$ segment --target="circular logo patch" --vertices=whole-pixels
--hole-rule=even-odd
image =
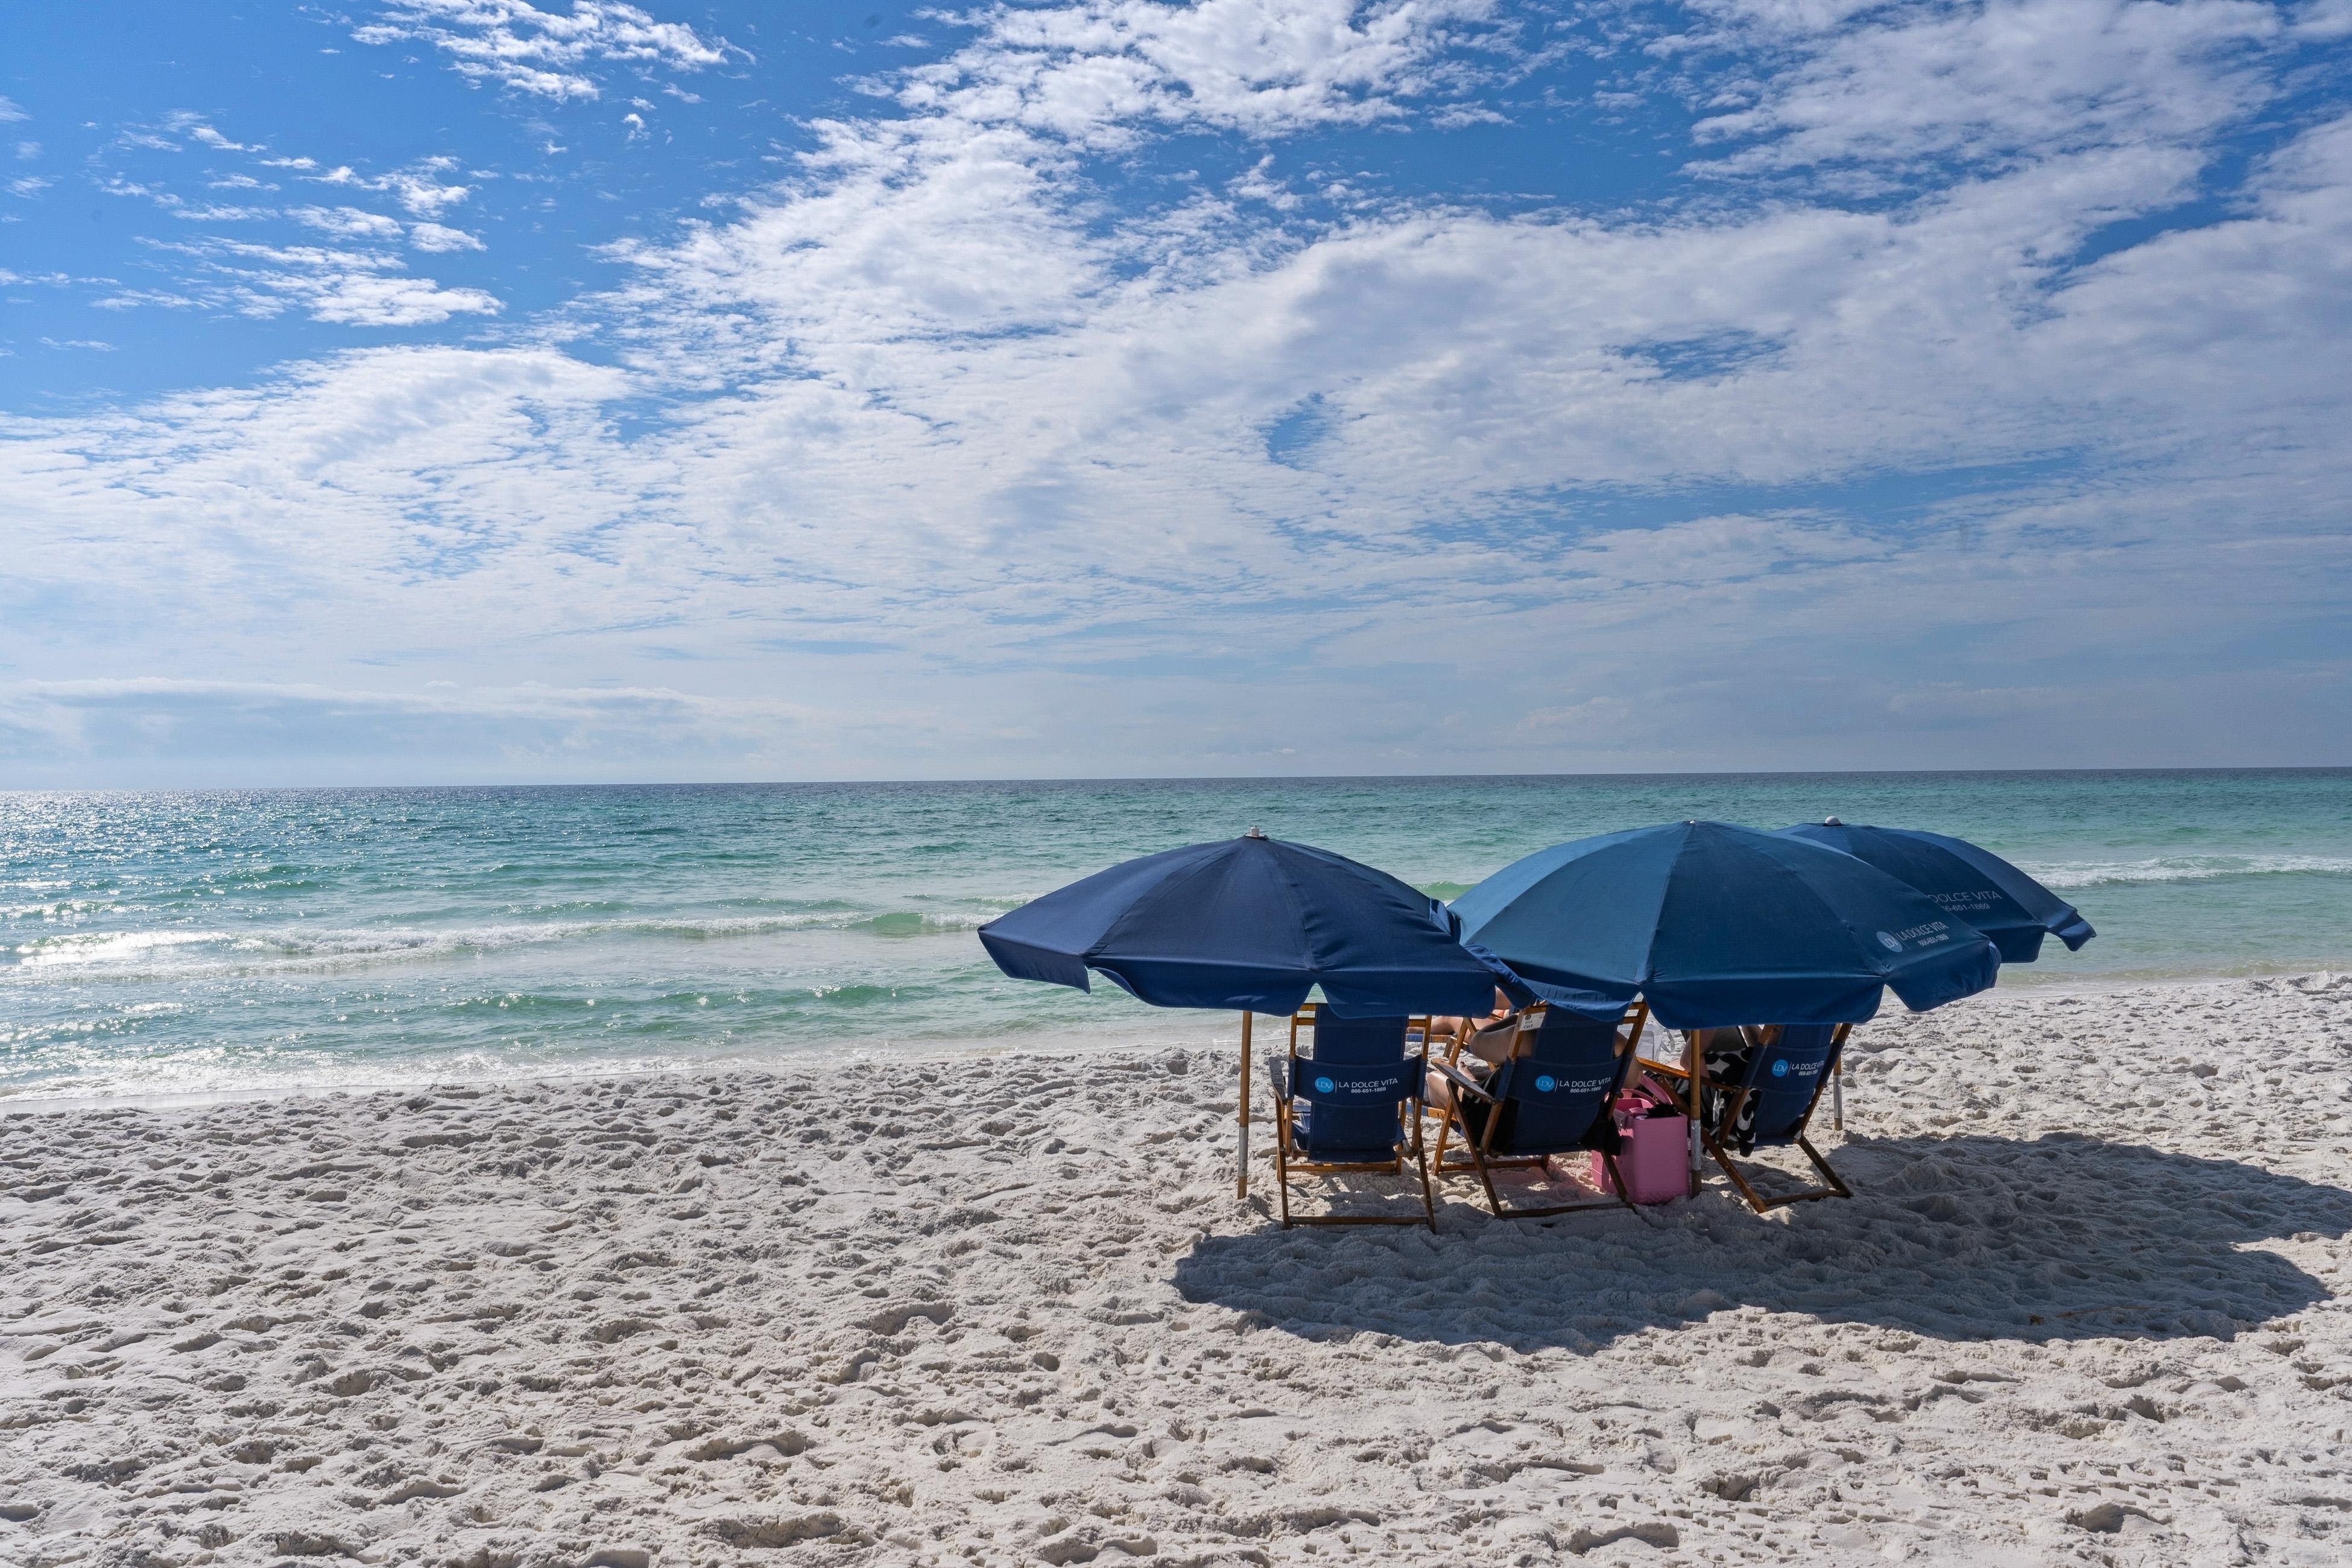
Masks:
[[[1899,953],[1903,949],[1902,941],[1888,931],[1881,931],[1876,933],[1877,941],[1891,952]]]
[[[1536,1079],[1535,1086],[1539,1093],[1549,1093],[1557,1087],[1557,1080],[1549,1075],[1541,1075]]]
[[[1336,1087],[1334,1080],[1328,1077],[1318,1077],[1315,1081],[1315,1086],[1318,1091],[1323,1093],[1330,1093],[1334,1091]]]
[[[1788,1061],[1784,1059],[1778,1059],[1773,1062],[1770,1068],[1773,1078],[1782,1078],[1786,1076],[1790,1068]]]

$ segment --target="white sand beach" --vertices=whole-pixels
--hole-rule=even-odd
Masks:
[[[327,1562],[443,1564],[1551,1563],[2338,1563],[2352,1558],[2352,974],[2077,993],[2009,991],[1857,1031],[1845,1135],[1826,1144],[1860,1196],[1756,1217],[1717,1178],[1698,1201],[1538,1225],[1490,1220],[1466,1181],[1444,1191],[1440,1229],[1277,1230],[1262,1162],[1249,1207],[1232,1197],[1234,1061],[1225,1054],[1114,1050],[143,1110],[0,1110],[0,1562],[21,1564]]]

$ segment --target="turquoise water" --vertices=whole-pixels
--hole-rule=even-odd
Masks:
[[[2284,972],[2352,965],[2352,770],[2245,773],[1689,776],[0,795],[0,1097],[204,1093],[751,1062],[785,1057],[1109,1038],[1230,1038],[1233,1018],[1154,1012],[1103,985],[1094,995],[1003,980],[984,957],[973,928],[1028,898],[1124,858],[1258,826],[1381,866],[1444,898],[1540,846],[1598,832],[1701,816],[1772,827],[1822,816],[1931,828],[1975,839],[2023,865],[2080,906],[2102,932],[2084,951],[2005,972],[2003,984]]]

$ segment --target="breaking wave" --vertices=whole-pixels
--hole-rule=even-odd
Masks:
[[[92,968],[120,976],[127,965],[186,973],[198,968],[244,969],[307,966],[488,953],[530,947],[613,939],[693,942],[751,938],[812,931],[836,931],[898,939],[974,931],[997,912],[961,911],[843,911],[738,917],[541,921],[443,928],[407,927],[68,931],[0,947],[0,971]]]
[[[2294,854],[2201,854],[2158,857],[2140,860],[2108,862],[2063,862],[2022,868],[2046,886],[2060,890],[2102,887],[2280,875],[2352,875],[2352,858]]]

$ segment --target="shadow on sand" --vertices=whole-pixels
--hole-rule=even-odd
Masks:
[[[1496,1221],[1471,1202],[1472,1184],[1446,1183],[1437,1234],[1400,1228],[1279,1229],[1205,1237],[1178,1262],[1173,1283],[1185,1299],[1255,1314],[1269,1326],[1319,1339],[1372,1331],[1407,1341],[1590,1351],[1649,1326],[1682,1324],[1739,1305],[1906,1330],[1947,1340],[2230,1337],[2330,1298],[2328,1286],[2265,1244],[2335,1238],[2352,1230],[2352,1193],[2251,1166],[2069,1133],[2024,1142],[1977,1136],[1850,1141],[1831,1156],[1859,1194],[1758,1217],[1715,1179],[1701,1198],[1633,1214],[1599,1212],[1544,1223]]]

